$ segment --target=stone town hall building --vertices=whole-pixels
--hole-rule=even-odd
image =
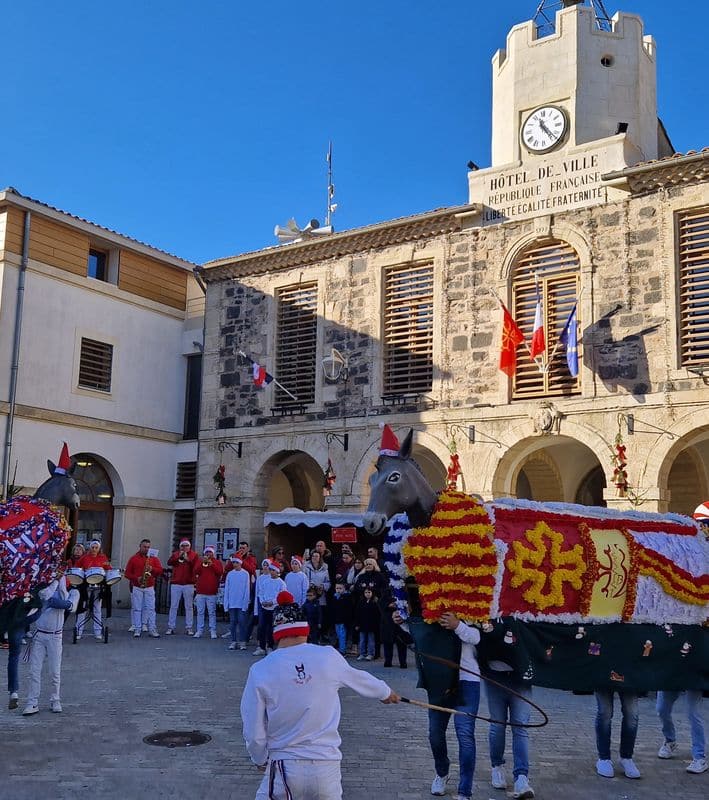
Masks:
[[[197,542],[204,529],[238,527],[260,551],[263,534],[296,550],[329,532],[310,525],[356,523],[368,499],[368,479],[378,452],[379,422],[386,421],[400,437],[415,428],[415,457],[436,488],[443,486],[451,439],[456,442],[462,469],[462,488],[489,498],[502,495],[689,513],[709,495],[709,150],[676,155],[656,111],[656,44],[636,15],[619,13],[604,24],[590,6],[565,1],[549,34],[530,21],[515,26],[493,59],[492,166],[468,172],[469,203],[209,262],[200,270],[207,287],[197,511]],[[502,324],[501,298],[530,342],[536,306],[536,282],[542,304],[547,347],[538,367],[520,345],[511,378],[498,369]],[[578,374],[571,374],[564,346],[554,347],[575,303],[577,307]],[[619,432],[627,448],[628,492],[619,492],[614,483],[612,449]],[[265,367],[297,400],[274,384],[256,390],[240,350]],[[329,456],[337,478],[324,518],[302,512],[323,509],[323,471]],[[225,505],[217,506],[212,476],[221,462],[226,470]],[[346,363],[339,371],[326,360],[334,347]]]

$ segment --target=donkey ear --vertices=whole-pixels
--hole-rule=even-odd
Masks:
[[[47,461],[47,465],[50,475],[50,476],[54,476],[54,471],[55,473],[56,466],[52,461],[48,459]]]
[[[411,457],[413,438],[413,428],[411,428],[404,441],[400,447],[399,453],[399,457],[403,459],[407,459]]]
[[[77,463],[72,461],[70,468],[66,470],[68,471],[65,473],[69,476],[73,476],[73,474],[76,468],[77,464]]]

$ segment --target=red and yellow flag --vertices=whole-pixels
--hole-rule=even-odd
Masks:
[[[500,370],[510,377],[514,375],[516,367],[516,349],[525,339],[524,335],[505,305],[501,303],[503,311],[503,322],[501,346],[499,366]]]

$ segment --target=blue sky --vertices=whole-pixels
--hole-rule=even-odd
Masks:
[[[490,59],[512,25],[533,17],[538,0],[489,3],[476,0],[397,0],[353,3],[283,2],[128,0],[118,3],[72,0],[63,4],[26,0],[3,8],[4,73],[0,85],[3,118],[0,184],[197,262],[276,244],[272,228],[294,216],[300,224],[325,215],[327,142],[333,140],[337,210],[333,222],[338,231],[467,201],[467,160],[486,166],[490,160]],[[709,4],[692,0],[605,0],[606,10],[639,13],[658,44],[659,112],[678,152],[709,146],[706,32],[709,27]]]

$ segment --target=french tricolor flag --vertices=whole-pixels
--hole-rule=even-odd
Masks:
[[[530,351],[530,356],[534,359],[546,350],[542,303],[538,283],[536,286],[536,305],[534,323]]]
[[[273,376],[268,373],[264,367],[253,361],[252,368],[253,382],[255,386],[259,387],[270,384],[274,380]]]

